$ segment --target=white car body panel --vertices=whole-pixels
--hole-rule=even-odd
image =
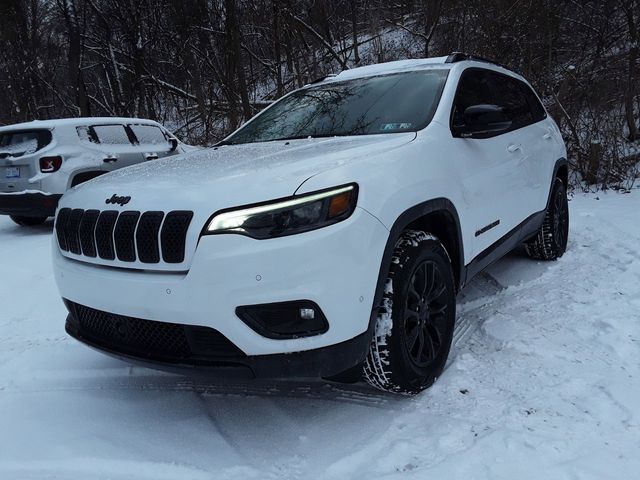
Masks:
[[[453,138],[449,125],[452,103],[461,73],[467,68],[479,67],[522,78],[498,66],[471,61],[445,65],[442,58],[425,61],[405,61],[344,72],[326,82],[418,69],[449,69],[449,75],[431,124],[417,132],[281,141],[223,146],[183,156],[178,163],[169,159],[123,169],[71,190],[61,199],[61,208],[155,211],[190,210],[195,213],[186,237],[185,259],[180,264],[127,262],[86,257],[61,250],[54,239],[54,261],[57,283],[63,298],[99,310],[142,319],[206,326],[216,329],[248,355],[264,355],[312,350],[348,341],[368,330],[383,255],[396,220],[407,210],[430,199],[446,199],[454,205],[459,219],[465,265],[531,216],[545,209],[556,161],[567,155],[556,125],[549,117],[531,126],[484,140]],[[348,220],[317,230],[279,238],[259,240],[236,234],[201,235],[214,212],[332,188],[351,183],[358,184],[357,208]],[[322,307],[331,326],[326,333],[304,338],[277,340],[259,335],[239,319],[235,312],[237,306],[298,300],[312,300]],[[104,204],[113,194],[132,197],[124,207]],[[476,233],[496,220],[501,222],[482,235]]]
[[[64,258],[56,245],[53,252],[57,285],[63,298],[109,312],[139,318],[173,323],[180,322],[211,327],[221,332],[247,355],[282,353],[319,348],[341,342],[363,333],[367,328],[379,266],[369,260],[372,254],[382,255],[388,232],[381,223],[362,209],[357,209],[349,221],[302,234],[270,240],[256,240],[240,235],[218,235],[203,237],[196,251],[191,269],[187,272],[170,274],[153,271],[132,271],[113,268],[102,268]],[[237,318],[235,311],[236,306],[286,301],[300,298],[316,301],[331,321],[329,332],[311,337],[287,340],[276,340],[262,337]]]
[[[171,210],[194,210],[193,224],[201,227],[190,229],[187,239],[187,254],[183,263],[177,264],[159,264],[153,269],[169,271],[185,271],[190,268],[202,228],[211,215],[220,210],[291,196],[303,181],[321,171],[342,168],[357,169],[351,163],[369,159],[372,147],[382,156],[412,141],[416,137],[413,132],[396,135],[388,135],[342,138],[298,140],[234,146],[224,146],[188,155],[178,161],[169,158],[120,170],[109,175],[94,179],[90,184],[78,186],[65,195],[63,205],[82,205],[86,209],[115,209],[104,204],[113,194],[131,196],[130,202],[122,210],[150,211],[163,209],[164,197],[171,195]],[[62,252],[66,256],[92,263],[130,268],[148,269],[149,265],[137,261],[130,263],[82,257],[69,252]],[[147,176],[154,181],[147,182],[144,189],[138,188]],[[203,192],[215,192],[215,196],[207,194],[203,199]],[[176,192],[176,183],[181,187]]]

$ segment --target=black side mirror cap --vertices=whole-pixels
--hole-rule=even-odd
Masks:
[[[494,105],[482,104],[480,105],[474,105],[466,108],[463,114],[463,123],[458,125],[452,125],[452,132],[454,137],[465,138],[489,138],[509,131],[512,125],[512,121],[508,117],[501,107]]]
[[[170,147],[170,152],[176,151],[178,147],[178,140],[175,138],[170,138],[169,141],[171,148]]]

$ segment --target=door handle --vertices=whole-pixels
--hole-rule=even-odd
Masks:
[[[149,153],[151,154],[145,154],[145,159],[148,160],[156,160],[158,159],[158,155],[154,153]]]
[[[513,153],[517,151],[518,150],[522,150],[522,146],[520,145],[512,144],[507,147],[507,151],[511,153]]]
[[[112,163],[117,161],[118,159],[116,156],[110,155],[109,156],[104,158],[103,161],[105,163]]]

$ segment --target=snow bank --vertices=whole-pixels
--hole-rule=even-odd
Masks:
[[[433,388],[414,398],[388,396],[359,385],[347,386],[300,382],[237,383],[179,377],[130,366],[92,351],[67,337],[63,330],[65,311],[55,289],[49,259],[52,222],[39,229],[15,227],[6,217],[0,217],[0,264],[3,271],[0,306],[0,478],[129,479],[272,479],[289,478],[358,479],[362,478],[413,479],[623,479],[636,478],[640,469],[640,262],[640,190],[627,195],[576,196],[570,203],[572,219],[569,251],[558,263],[535,263],[516,252],[492,267],[489,274],[477,278],[461,295],[455,344],[450,364]]]

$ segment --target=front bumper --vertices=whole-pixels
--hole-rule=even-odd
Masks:
[[[49,194],[44,192],[34,191],[23,191],[25,192],[5,193],[0,193],[0,214],[5,215],[31,217],[47,217],[54,216],[61,194]]]
[[[351,340],[326,347],[302,352],[254,356],[247,356],[216,331],[205,327],[191,327],[187,325],[161,323],[111,315],[104,312],[91,312],[94,323],[97,316],[103,321],[109,320],[118,326],[109,332],[102,331],[100,335],[96,335],[95,323],[88,329],[86,323],[79,320],[81,310],[92,310],[66,301],[69,312],[65,328],[68,334],[90,347],[116,358],[144,366],[183,374],[206,373],[237,378],[285,378],[298,377],[313,378],[334,376],[363,361],[371,337],[364,333]]]
[[[157,272],[98,266],[67,258],[61,255],[54,239],[54,263],[55,277],[62,297],[74,303],[112,314],[150,321],[211,328],[218,332],[242,353],[236,358],[218,358],[213,351],[208,359],[214,364],[237,365],[249,368],[255,376],[329,376],[349,368],[363,359],[368,345],[370,321],[380,263],[388,232],[380,222],[359,207],[349,220],[318,230],[272,240],[257,240],[234,234],[201,237],[188,272]],[[276,339],[264,337],[236,316],[236,307],[301,300],[314,301],[322,310],[329,324],[327,332],[303,338]],[[143,353],[114,348],[75,329],[71,318],[70,334],[90,345],[116,355],[163,364],[198,365],[198,363],[145,357]]]

